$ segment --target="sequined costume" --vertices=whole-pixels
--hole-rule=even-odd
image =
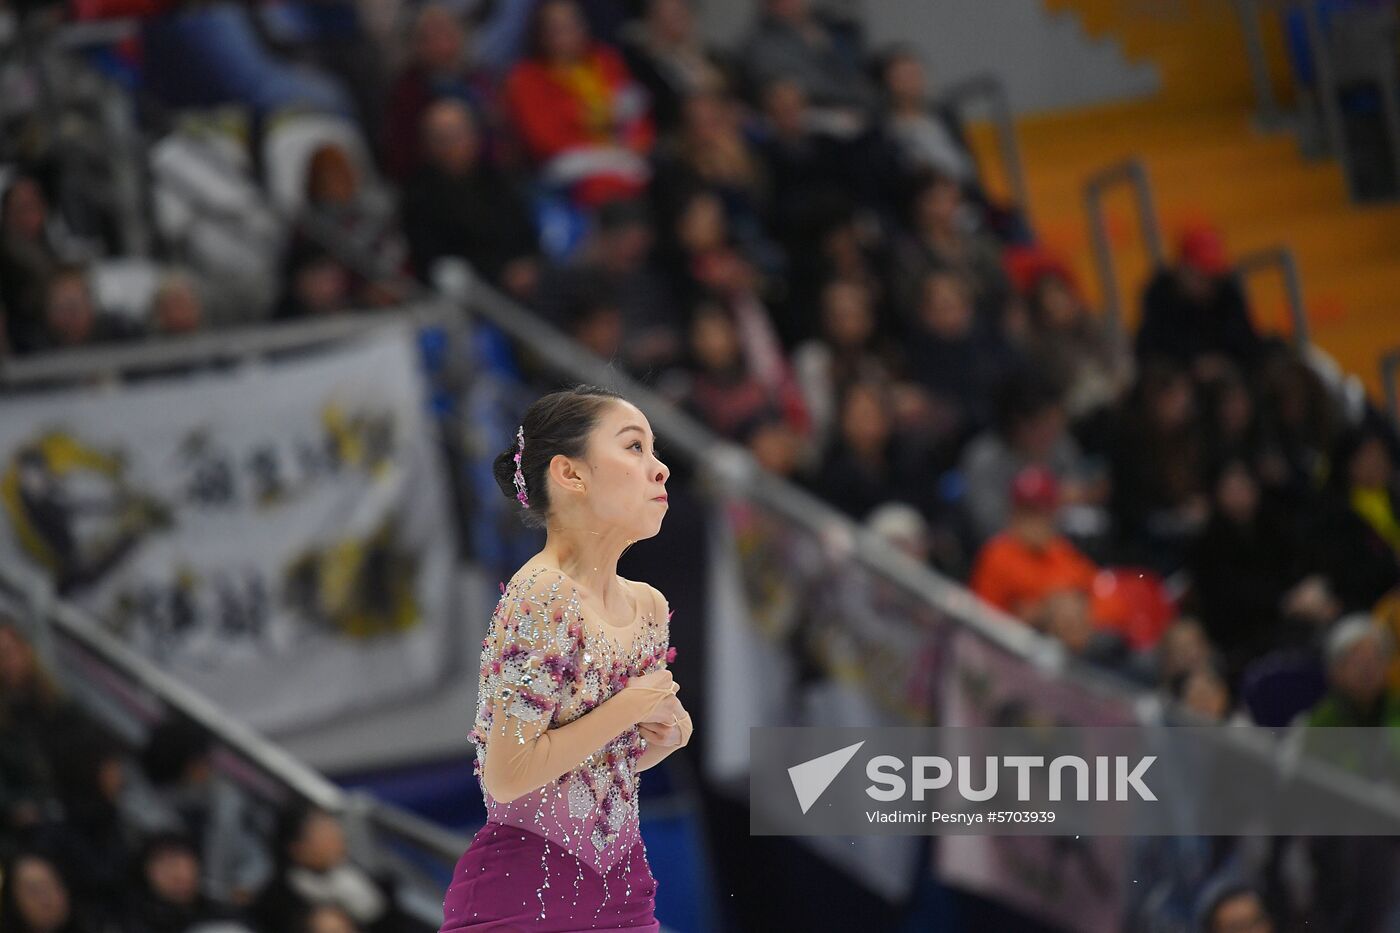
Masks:
[[[459,861],[445,899],[443,932],[467,930],[658,930],[653,911],[656,886],[639,832],[638,772],[665,755],[660,748],[647,756],[647,744],[637,727],[670,691],[624,690],[628,680],[664,668],[675,652],[669,648],[669,617],[663,596],[647,585],[627,582],[636,604],[636,616],[627,627],[585,618],[578,590],[567,576],[552,567],[521,571],[503,590],[483,646],[478,706],[470,739],[478,750],[474,771],[482,788],[488,820]],[[692,731],[688,716],[680,722],[683,745]]]

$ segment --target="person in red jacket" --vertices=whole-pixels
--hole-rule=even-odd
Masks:
[[[1089,594],[1098,568],[1056,529],[1055,518],[1060,500],[1059,484],[1053,472],[1042,466],[1027,466],[1016,475],[1011,487],[1012,517],[1007,529],[990,539],[978,554],[969,583],[974,593],[1001,609],[1029,622],[1036,614],[1047,596],[1063,590],[1074,590]]]
[[[635,196],[644,189],[650,177],[646,159],[655,138],[645,93],[634,81],[617,51],[591,40],[582,14],[573,0],[546,0],[536,11],[530,35],[529,54],[510,72],[505,89],[507,109],[528,154],[541,168],[545,182],[568,189],[576,202],[589,207],[614,199]]]

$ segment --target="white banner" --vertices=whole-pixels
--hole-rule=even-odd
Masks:
[[[934,871],[944,882],[1019,908],[1025,913],[1077,933],[1121,929],[1130,841],[1122,837],[950,835],[938,838]],[[1042,671],[970,632],[961,631],[953,638],[951,656],[943,673],[945,726],[1122,726],[1136,723],[1131,707],[1121,698],[1096,695],[1060,675]]]
[[[709,779],[726,788],[746,787],[751,763],[750,728],[756,726],[909,725],[905,703],[896,702],[904,716],[871,699],[870,693],[887,693],[872,686],[864,637],[873,631],[894,639],[897,635],[880,627],[879,594],[857,567],[843,576],[831,565],[814,537],[741,498],[718,497],[709,522],[707,600],[707,700],[705,736]],[[893,903],[908,898],[916,884],[921,842],[916,836],[802,836],[802,842],[873,891]],[[910,658],[897,674],[886,669],[885,678],[903,683],[923,679],[902,674],[926,656],[919,638],[906,638],[901,646]],[[824,671],[822,676],[799,685],[801,673],[794,651],[798,643]],[[896,688],[902,700],[910,691]]]
[[[258,729],[305,726],[429,687],[448,663],[455,541],[449,496],[434,436],[424,411],[426,393],[411,329],[395,327],[341,348],[235,371],[166,378],[109,389],[85,388],[30,395],[0,404],[0,560],[48,573],[62,596],[92,611],[104,627]]]

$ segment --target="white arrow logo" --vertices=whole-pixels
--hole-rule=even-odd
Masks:
[[[791,767],[787,771],[804,815],[832,782],[864,743],[862,741]]]

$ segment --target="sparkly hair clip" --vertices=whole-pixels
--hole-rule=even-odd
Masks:
[[[516,498],[525,509],[529,509],[530,505],[526,491],[526,484],[521,467],[524,445],[523,424],[518,427],[517,435],[518,443],[517,450],[513,458],[516,465],[514,476],[514,484],[517,490]]]

